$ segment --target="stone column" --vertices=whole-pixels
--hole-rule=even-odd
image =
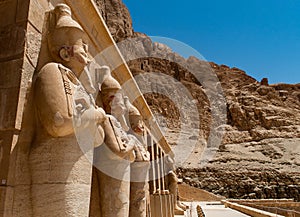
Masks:
[[[76,217],[84,217],[88,216],[89,210],[89,203],[91,187],[91,181],[92,167],[88,158],[91,158],[92,153],[83,153],[78,144],[75,137],[72,136],[67,138],[62,138],[42,143],[37,146],[32,148],[30,156],[30,163],[32,175],[32,182],[31,193],[33,212],[33,216],[53,217],[53,216]]]
[[[146,217],[147,215],[147,206],[149,198],[149,187],[148,180],[149,174],[150,162],[135,162],[131,164],[131,174],[130,195],[130,209],[129,216],[132,217]]]
[[[129,217],[129,208],[130,186],[130,161],[119,157],[114,153],[104,144],[95,149],[94,165],[97,169],[99,195],[99,199],[101,212],[101,216],[106,217]]]

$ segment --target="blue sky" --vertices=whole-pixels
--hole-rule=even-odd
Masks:
[[[135,31],[145,33],[150,36],[160,36],[175,39],[187,44],[195,49],[204,56],[207,60],[233,67],[237,67],[245,71],[251,76],[259,80],[266,76],[269,80],[269,83],[300,83],[300,0],[294,0],[192,0],[188,1],[176,0],[123,0],[131,14]]]

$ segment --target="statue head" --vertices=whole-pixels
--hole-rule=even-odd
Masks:
[[[142,117],[140,113],[136,107],[131,104],[128,97],[126,95],[124,98],[124,102],[127,110],[129,119],[129,123],[131,128],[136,134],[141,135],[143,134],[144,130],[143,124],[142,121]]]
[[[90,61],[90,56],[88,52],[88,47],[85,41],[86,36],[84,31],[80,24],[74,20],[71,16],[71,10],[67,5],[63,4],[58,4],[52,12],[53,18],[55,21],[53,26],[49,28],[48,37],[48,45],[51,55],[57,62],[61,63],[72,70],[79,77],[84,68]]]
[[[124,114],[125,110],[125,106],[124,104],[122,88],[119,82],[111,75],[111,70],[107,67],[102,67],[102,72],[107,75],[106,76],[102,83],[100,88],[100,92],[103,104],[104,109],[107,113],[111,114],[120,115]]]
[[[173,157],[169,155],[168,154],[165,158],[165,168],[166,172],[168,172],[175,171],[176,167],[175,169],[175,161]]]

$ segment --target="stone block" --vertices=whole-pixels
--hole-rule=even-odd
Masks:
[[[32,142],[31,140],[27,140],[27,138],[23,138],[24,136],[15,135],[12,144],[16,143],[13,150],[13,146],[12,145],[10,156],[9,169],[8,176],[8,180],[7,184],[11,186],[21,185],[25,186],[26,185],[30,185],[31,181],[29,164],[28,163],[29,148],[30,148]]]
[[[41,47],[42,34],[38,31],[30,24],[29,24],[27,29],[26,42],[26,54],[30,61],[34,66],[35,68],[37,65],[38,59]]]
[[[16,196],[15,191],[15,187],[7,186],[0,186],[0,194],[1,198],[0,203],[0,216],[10,217],[11,216],[15,217],[32,216],[30,213],[31,213],[30,200],[28,192],[27,191],[26,193],[27,195],[23,194],[26,192],[19,192],[22,194]],[[23,200],[24,203],[22,204],[17,203],[18,199],[19,198],[23,198],[21,197],[25,198],[25,196],[27,201]],[[23,187],[25,186],[21,186],[22,189],[26,188],[29,192],[29,186]],[[14,208],[16,211],[16,207],[19,212],[14,211]],[[15,206],[20,206],[18,207]]]
[[[25,29],[26,23],[16,25],[14,24],[3,27],[0,27],[0,61],[7,61],[7,60],[20,58],[23,56],[24,50],[25,41],[26,27]],[[3,17],[3,13],[1,16]]]
[[[31,0],[29,10],[28,18],[30,22],[41,34],[42,32],[42,31],[44,23],[45,13],[50,10],[51,10],[52,5],[48,3],[50,2],[46,0]]]
[[[14,201],[14,187],[8,186],[6,188],[5,206],[5,216],[14,216],[12,212],[13,205]]]
[[[81,183],[90,184],[91,180],[92,168],[91,163],[92,159],[92,155],[88,152],[84,153],[82,151],[77,143],[75,136],[74,138],[70,138],[62,139],[56,141],[53,145],[53,141],[37,146],[34,144],[30,154],[30,168],[32,172],[32,184],[53,183]]]
[[[15,123],[17,110],[19,94],[19,89],[15,87],[11,88],[0,88],[0,101],[1,105],[0,110],[0,130],[6,130],[10,129],[10,130],[15,128]]]
[[[5,186],[0,186],[0,215],[1,217],[4,216],[13,216],[12,212],[13,200],[13,187]]]
[[[17,7],[18,0],[1,0],[0,3],[0,13],[2,18],[0,22],[0,28],[6,26],[10,25],[15,23],[15,19],[16,15]],[[4,18],[6,19],[3,19]]]
[[[31,101],[30,103],[30,101],[32,97],[32,82],[33,76],[35,69],[32,65],[32,61],[29,61],[28,56],[24,59],[23,67],[22,65],[21,79],[21,83],[19,93],[19,99],[15,124],[15,128],[20,130],[23,125],[23,128],[28,126],[28,121],[31,121],[32,117],[33,106]],[[29,113],[27,110],[27,117],[24,117],[24,110],[26,105],[31,106],[31,110]],[[26,123],[23,123],[24,119],[26,119]]]
[[[9,162],[10,158],[10,153],[13,136],[14,131],[0,131],[0,186],[3,185],[3,186],[7,185],[8,179]]]
[[[16,23],[25,22],[27,21],[28,17],[29,6],[30,0],[18,0],[17,7],[16,12],[17,10],[15,21],[16,19]]]
[[[23,59],[18,59],[14,60],[0,63],[0,69],[1,67],[0,76],[1,77],[0,84],[0,101],[1,105],[0,110],[0,129],[11,129],[15,127],[15,121],[18,103],[19,95],[19,90],[20,84]]]
[[[22,67],[23,63],[23,59],[21,58],[22,59],[17,59],[9,61],[4,62],[0,62],[0,84],[0,88],[15,88],[20,86],[21,74]],[[2,106],[4,105],[2,104],[1,104]]]
[[[4,209],[5,199],[4,199],[6,195],[6,186],[0,186],[0,216],[3,216],[4,212]]]
[[[32,216],[31,204],[30,191],[30,185],[19,185],[14,187],[14,194],[12,212],[13,213],[12,215],[13,217],[17,217]]]
[[[20,87],[26,89],[26,90],[30,88],[31,88],[32,84],[33,77],[35,70],[35,66],[32,65],[32,60],[30,60],[26,57],[24,60],[24,62],[22,68],[21,83]]]
[[[85,185],[73,183],[69,184],[61,184],[50,184],[32,185],[32,192],[33,216],[39,216],[48,217],[59,216],[78,217],[89,216],[89,209],[90,185]]]

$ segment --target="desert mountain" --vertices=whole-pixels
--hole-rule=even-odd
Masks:
[[[142,91],[144,90],[146,100],[165,131],[167,139],[174,149],[178,160],[178,174],[189,184],[227,197],[240,198],[294,198],[300,201],[300,84],[268,84],[268,80],[257,81],[240,69],[205,61],[192,57],[186,59],[175,53],[166,45],[152,42],[150,38],[144,34],[135,32],[132,27],[132,21],[128,10],[121,0],[95,0],[98,7],[120,49],[124,56]],[[179,108],[174,99],[181,96],[185,89],[189,92],[188,97],[179,97]],[[212,154],[211,158],[205,158],[202,154],[205,149],[208,155]]]

